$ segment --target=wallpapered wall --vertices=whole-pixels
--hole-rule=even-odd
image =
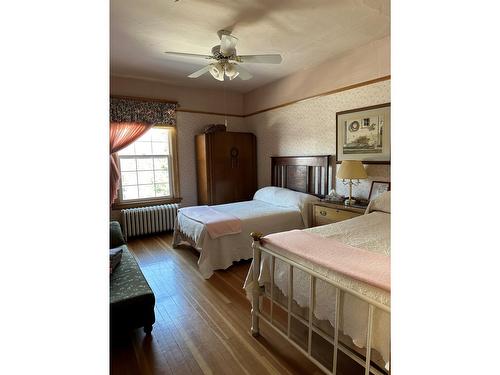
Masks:
[[[116,77],[112,76],[110,81],[111,95],[120,95],[168,99],[178,101],[183,109],[189,108],[199,110],[219,112],[224,113],[224,102],[220,100],[223,90],[214,90],[187,88],[169,85],[164,83],[130,78]],[[205,125],[216,123],[224,123],[224,116],[212,115],[184,112],[177,112],[177,127],[178,145],[180,190],[183,205],[197,205],[197,198],[194,135],[201,133]],[[241,113],[243,109],[243,96],[239,93],[231,93],[227,98],[227,106],[236,113]],[[243,127],[243,118],[228,116],[228,131],[245,131]],[[115,219],[120,217],[120,210],[111,210],[111,217]]]
[[[248,117],[228,117],[228,131],[252,131],[257,137],[258,163],[258,176],[259,186],[270,185],[270,156],[303,155],[334,155],[336,146],[335,114],[339,111],[390,102],[390,80],[308,100]],[[183,207],[197,204],[196,172],[195,165],[194,137],[208,124],[224,122],[224,116],[184,112],[177,112],[180,186]],[[121,87],[112,87],[112,93],[122,95],[161,97],[177,99],[176,92],[165,86],[165,92],[154,91],[150,96],[150,88],[154,88],[149,81],[138,88],[136,81],[129,85],[126,81]],[[390,181],[390,167],[386,165],[366,165],[369,180],[364,180],[359,186],[354,188],[354,196],[368,198],[371,180]],[[337,181],[336,188],[341,195],[347,195],[347,190],[342,183]],[[119,217],[119,211],[112,211],[112,217]]]
[[[258,161],[258,182],[260,187],[270,185],[270,156],[305,155],[334,155],[336,151],[336,112],[390,102],[390,80],[373,84],[325,96],[315,98],[273,110],[251,116],[244,119],[246,128],[257,135]],[[369,178],[353,189],[353,196],[367,199],[372,180],[390,181],[390,165],[365,165]],[[341,181],[337,181],[335,188],[339,194],[347,195],[348,191]]]
[[[178,124],[177,128],[178,140],[179,168],[179,172],[181,196],[183,197],[182,204],[184,206],[197,205],[197,199],[195,144],[194,139],[196,134],[200,134],[205,126],[209,124],[224,124],[224,116],[211,115],[183,112],[178,112],[177,115]],[[228,117],[228,122],[227,131],[246,131],[244,124],[244,118],[238,117]]]
[[[177,135],[179,164],[180,191],[182,199],[182,206],[191,206],[197,204],[196,166],[194,138],[196,134],[200,134],[206,125],[215,123],[224,124],[224,116],[211,115],[183,112],[177,112]],[[243,122],[244,119],[240,117],[234,117],[228,116],[228,131],[246,131]],[[119,219],[120,215],[120,210],[112,210],[111,215],[112,219]]]

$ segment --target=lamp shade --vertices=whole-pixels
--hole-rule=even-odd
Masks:
[[[364,179],[368,177],[361,161],[349,160],[344,160],[341,164],[339,169],[337,173],[337,178],[342,179]]]

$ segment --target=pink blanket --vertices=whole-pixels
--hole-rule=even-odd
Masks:
[[[340,273],[358,280],[385,290],[390,292],[390,257],[388,256],[357,248],[350,246],[333,239],[323,237],[319,235],[299,230],[294,230],[290,231],[272,234],[263,237],[263,243],[272,245],[283,251],[283,255],[287,256],[287,253],[295,255],[305,259],[315,264]]]
[[[195,206],[179,209],[180,213],[196,221],[203,223],[206,227],[209,234],[212,239],[220,237],[224,235],[241,233],[241,220],[238,218],[229,214],[219,211],[208,206]]]

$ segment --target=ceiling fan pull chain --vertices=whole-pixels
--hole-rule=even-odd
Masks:
[[[226,94],[226,84],[224,79],[223,83],[223,87],[224,105],[224,123],[227,130],[227,111]]]

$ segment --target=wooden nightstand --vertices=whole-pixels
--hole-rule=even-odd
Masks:
[[[351,207],[341,204],[326,202],[321,202],[313,203],[313,226],[317,226],[329,224],[349,219],[358,216],[363,215],[365,211],[366,207],[359,207],[351,206]]]

